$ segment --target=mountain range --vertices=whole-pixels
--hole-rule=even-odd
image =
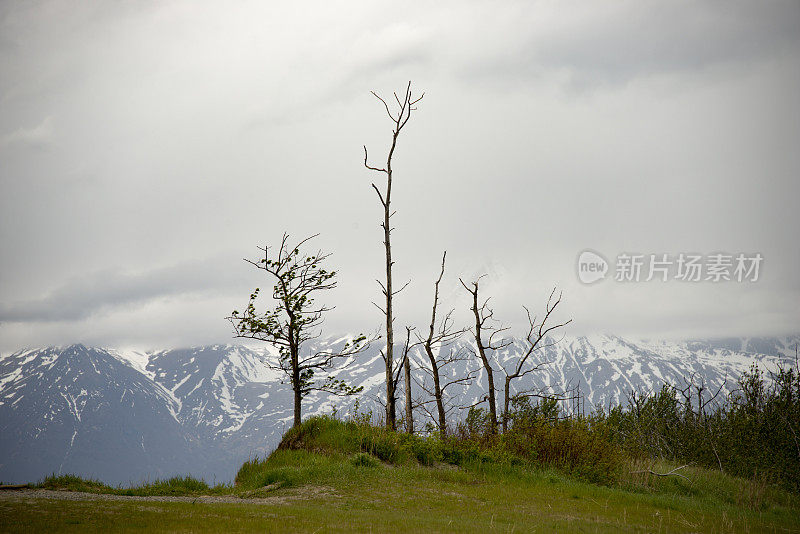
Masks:
[[[218,345],[183,349],[143,352],[76,346],[28,349],[0,356],[0,483],[32,482],[53,473],[72,473],[114,484],[129,484],[188,473],[211,483],[231,481],[242,461],[270,453],[292,422],[292,391],[284,376],[267,365],[278,353],[273,347],[250,348],[236,345]],[[778,365],[795,366],[798,336],[683,341],[679,342],[633,340],[611,335],[563,338],[536,352],[534,361],[541,366],[516,383],[512,391],[553,392],[580,392],[581,401],[563,401],[564,412],[626,404],[630,391],[656,391],[665,383],[684,385],[688,379],[705,385],[707,391],[732,391],[740,374],[755,362],[763,370],[775,370]],[[381,400],[385,394],[383,363],[377,343],[365,352],[348,360],[331,374],[355,386],[364,386],[358,398],[331,397],[314,391],[304,401],[303,416],[333,412],[345,418],[357,407],[363,413],[372,411],[376,420],[382,412]],[[443,368],[444,382],[471,374],[475,377],[470,384],[457,383],[447,388],[450,420],[463,420],[467,406],[480,405],[486,394],[486,376],[471,353],[474,347],[464,340],[442,349],[466,356]],[[413,351],[416,428],[424,429],[433,409],[422,387],[429,383],[420,351]],[[510,339],[507,346],[493,355],[497,386],[502,385],[503,367],[510,367],[526,347],[523,339]],[[342,343],[343,339],[318,342],[317,349]]]

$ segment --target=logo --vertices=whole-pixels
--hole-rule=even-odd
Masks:
[[[764,258],[761,253],[741,253],[733,254],[720,252],[706,255],[693,253],[663,254],[621,253],[617,255],[612,280],[623,283],[659,281],[702,282],[722,283],[727,282],[757,282],[760,278],[760,271]],[[579,280],[585,284],[592,284],[607,277],[610,267],[608,261],[600,254],[587,248],[579,254],[577,262],[577,272]]]
[[[609,265],[606,259],[596,252],[589,250],[584,250],[578,257],[577,267],[579,280],[585,284],[591,284],[604,279],[609,269]]]

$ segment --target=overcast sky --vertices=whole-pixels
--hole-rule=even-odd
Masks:
[[[323,299],[336,307],[325,324],[327,333],[378,330],[382,319],[375,307],[383,262],[380,204],[369,183],[383,179],[363,168],[363,144],[377,163],[386,156],[391,126],[371,90],[388,97],[412,79],[414,91],[426,93],[400,138],[394,161],[395,280],[412,284],[396,300],[397,326],[426,324],[442,250],[449,251],[442,306],[457,308],[459,321],[468,322],[468,295],[457,281],[485,274],[483,290],[493,301],[497,318],[519,331],[524,324],[523,304],[540,311],[552,286],[564,290],[560,319],[573,318],[568,335],[602,332],[638,337],[676,338],[786,334],[800,332],[800,4],[796,2],[636,2],[437,2],[410,4],[363,2],[3,2],[0,6],[0,351],[76,342],[117,347],[155,348],[233,341],[225,316],[244,305],[251,289],[271,285],[242,258],[258,256],[257,245],[274,244],[285,230],[297,238],[320,232],[316,246],[333,253],[329,264],[339,270],[339,287]],[[758,281],[614,281],[615,260],[619,254],[762,254]],[[584,286],[575,273],[578,254],[588,248],[610,260],[607,279]]]

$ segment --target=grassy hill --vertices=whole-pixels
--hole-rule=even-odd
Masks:
[[[128,488],[114,488],[75,477],[50,477],[36,487],[125,496],[181,495],[187,497],[181,502],[138,500],[52,500],[35,496],[0,499],[0,532],[113,530],[120,531],[231,532],[266,531],[320,532],[387,531],[461,532],[537,532],[548,531],[617,532],[731,532],[800,531],[800,497],[763,481],[738,478],[688,465],[667,476],[655,476],[681,467],[665,463],[630,459],[613,449],[593,450],[591,446],[577,447],[581,440],[558,435],[565,450],[558,456],[520,444],[459,439],[422,438],[395,433],[357,421],[344,422],[325,417],[311,419],[287,433],[278,449],[268,458],[249,461],[240,468],[235,484],[212,487],[188,477]],[[204,502],[200,495],[214,495],[234,500],[235,504]]]

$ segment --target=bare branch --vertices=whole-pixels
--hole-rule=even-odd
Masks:
[[[370,166],[368,163],[368,153],[366,145],[364,145],[364,164],[367,169],[375,171],[380,172],[386,173],[388,171],[385,169]],[[379,191],[378,192],[379,196],[381,196],[381,201],[385,206],[385,203]],[[377,187],[376,190],[377,192]]]
[[[389,117],[393,122],[397,122],[397,121],[390,111],[387,102],[373,91],[371,91],[371,95],[372,93],[376,98],[382,102]]]
[[[408,280],[401,288],[393,292],[393,295],[395,295],[406,289],[411,282],[411,280]]]

